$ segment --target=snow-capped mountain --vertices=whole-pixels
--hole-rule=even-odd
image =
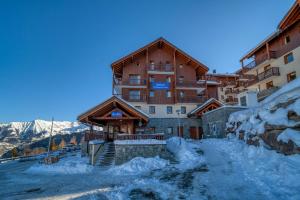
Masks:
[[[43,120],[35,120],[30,122],[17,122],[5,123],[0,123],[0,156],[7,150],[24,143],[29,143],[40,140],[46,138],[50,136],[52,122]],[[63,135],[72,133],[81,132],[87,129],[87,126],[77,123],[79,122],[59,121],[53,121],[53,129],[52,134],[54,135],[59,134]]]

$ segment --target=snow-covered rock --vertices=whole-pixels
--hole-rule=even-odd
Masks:
[[[299,132],[294,130],[300,128],[300,78],[299,78],[286,85],[260,103],[259,107],[253,107],[246,110],[235,112],[230,115],[227,125],[227,131],[234,134],[239,138],[246,141],[249,144],[259,145],[263,142],[273,148],[286,154],[300,153],[300,145],[298,140]]]

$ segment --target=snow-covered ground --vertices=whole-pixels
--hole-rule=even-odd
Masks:
[[[167,141],[168,149],[175,154],[176,162],[170,162],[159,157],[149,158],[136,158],[122,165],[104,169],[88,165],[88,160],[77,155],[70,155],[51,166],[43,166],[34,161],[21,163],[14,161],[6,163],[0,165],[0,197],[6,199],[136,199],[219,199],[223,200],[242,199],[285,199],[300,199],[300,155],[285,156],[261,147],[250,146],[234,138],[228,139],[207,139],[200,141],[187,140],[176,138],[172,138]]]

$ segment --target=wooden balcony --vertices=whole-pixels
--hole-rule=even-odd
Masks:
[[[135,86],[145,86],[147,83],[146,79],[128,79],[126,80],[117,80],[115,81],[115,85],[120,85]]]
[[[263,72],[259,74],[258,75],[257,77],[258,81],[261,81],[273,76],[280,76],[279,67],[272,67]]]
[[[254,58],[256,59],[244,66],[244,68],[248,69],[252,69],[259,65],[260,64],[266,61],[267,60],[275,58],[277,58],[276,51],[271,51],[269,52],[270,58],[267,53],[264,54],[258,58]]]
[[[112,137],[116,140],[139,140],[144,139],[142,140],[149,139],[164,140],[164,134],[158,134],[160,133],[154,134],[131,134],[115,133],[111,133],[99,131],[86,131],[84,135],[84,137],[85,141],[98,140],[106,140],[108,134],[113,134],[116,136]]]
[[[155,72],[174,72],[174,68],[173,65],[169,64],[149,64],[151,65],[147,66],[148,73],[149,71],[152,72],[150,71]]]
[[[239,90],[237,89],[226,89],[225,91],[225,95],[232,94],[238,94],[239,92]]]
[[[177,98],[177,102],[182,103],[203,103],[208,100],[207,97],[203,96],[182,96],[178,95]]]
[[[181,81],[177,80],[176,85],[178,87],[184,87],[199,88],[206,88],[206,82],[204,81]]]
[[[225,103],[230,104],[237,104],[238,103],[238,99],[236,98],[228,97],[225,99]]]
[[[120,93],[119,95],[115,95],[129,102],[146,102],[147,100],[146,95],[135,95],[123,94],[121,95]]]
[[[164,134],[117,134],[116,139],[117,140],[139,140],[144,139],[142,140],[149,139],[164,140]]]

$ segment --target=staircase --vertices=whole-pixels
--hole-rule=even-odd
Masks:
[[[108,167],[114,164],[115,156],[115,146],[113,142],[109,142],[105,143],[103,152],[99,155],[98,161],[96,165],[103,167]]]

